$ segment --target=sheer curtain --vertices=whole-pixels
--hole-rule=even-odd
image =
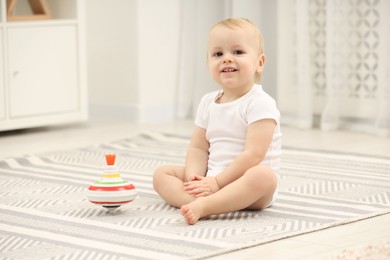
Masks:
[[[345,129],[364,132],[386,137],[390,137],[390,1],[384,0],[296,0],[292,1],[278,1],[278,103],[282,113],[284,123],[301,128],[310,128],[317,126],[324,130]]]

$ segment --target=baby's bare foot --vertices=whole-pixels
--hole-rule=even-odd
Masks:
[[[187,223],[188,224],[192,225],[196,223],[202,216],[203,212],[203,208],[202,204],[198,198],[197,200],[190,203],[182,206],[180,210],[181,213],[185,219]]]

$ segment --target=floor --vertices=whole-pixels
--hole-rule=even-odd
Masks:
[[[192,122],[187,120],[167,123],[137,125],[124,122],[102,120],[96,121],[71,125],[2,132],[0,132],[0,160],[7,157],[51,151],[76,148],[98,143],[110,141],[123,138],[145,130],[176,131],[191,134]],[[212,258],[216,260],[223,259],[332,259],[345,249],[358,248],[390,240],[390,214],[385,215],[349,224],[286,239]],[[390,156],[390,138],[383,138],[362,134],[338,131],[334,132],[322,132],[318,130],[300,130],[287,127],[283,127],[283,145],[328,150],[332,150]]]

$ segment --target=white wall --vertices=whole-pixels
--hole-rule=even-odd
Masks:
[[[227,15],[246,17],[256,22],[263,31],[266,43],[267,64],[263,78],[264,87],[273,97],[276,92],[276,44],[274,45],[276,24],[276,5],[275,1],[263,0],[215,0],[211,1],[195,0],[86,0],[87,57],[88,61],[88,79],[91,117],[114,117],[133,122],[151,122],[173,120],[177,115],[177,95],[189,95],[194,96],[201,95],[205,91],[186,91],[178,94],[177,88],[182,82],[193,81],[196,86],[206,89],[210,88],[211,80],[208,75],[205,59],[197,60],[197,69],[196,74],[184,80],[180,78],[189,74],[178,68],[191,62],[188,58],[179,60],[181,36],[179,24],[189,17],[183,17],[183,8],[193,5],[197,7],[190,16],[194,16],[197,24],[192,32],[184,33],[194,33],[196,41],[200,51],[191,55],[205,55],[205,51],[207,32],[210,26]]]
[[[139,117],[138,122],[150,122],[170,120],[174,119],[175,109],[175,92],[177,80],[178,53],[179,39],[180,13],[180,0],[138,0],[137,12],[138,18],[137,22],[138,32],[137,38],[139,58],[138,61],[138,82],[139,92],[137,108]]]
[[[87,58],[89,97],[91,116],[105,116],[123,117],[127,113],[130,120],[134,115],[131,110],[132,105],[138,103],[138,68],[137,64],[138,56],[136,37],[137,33],[137,22],[136,1],[118,0],[113,1],[99,0],[86,0]]]
[[[179,16],[180,0],[116,0],[112,1],[102,0],[86,0],[86,20],[89,98],[91,118],[102,117],[120,118],[133,122],[150,122],[174,119],[174,91],[176,80],[177,59]]]

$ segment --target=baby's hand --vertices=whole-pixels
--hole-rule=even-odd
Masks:
[[[193,181],[199,180],[197,179],[202,176],[197,175],[190,175],[188,178],[188,182]]]
[[[192,176],[191,176],[190,179],[192,181],[185,182],[184,185],[184,190],[188,192],[190,194],[195,196],[196,197],[201,197],[210,195],[214,193],[220,189],[218,185],[215,177]]]

